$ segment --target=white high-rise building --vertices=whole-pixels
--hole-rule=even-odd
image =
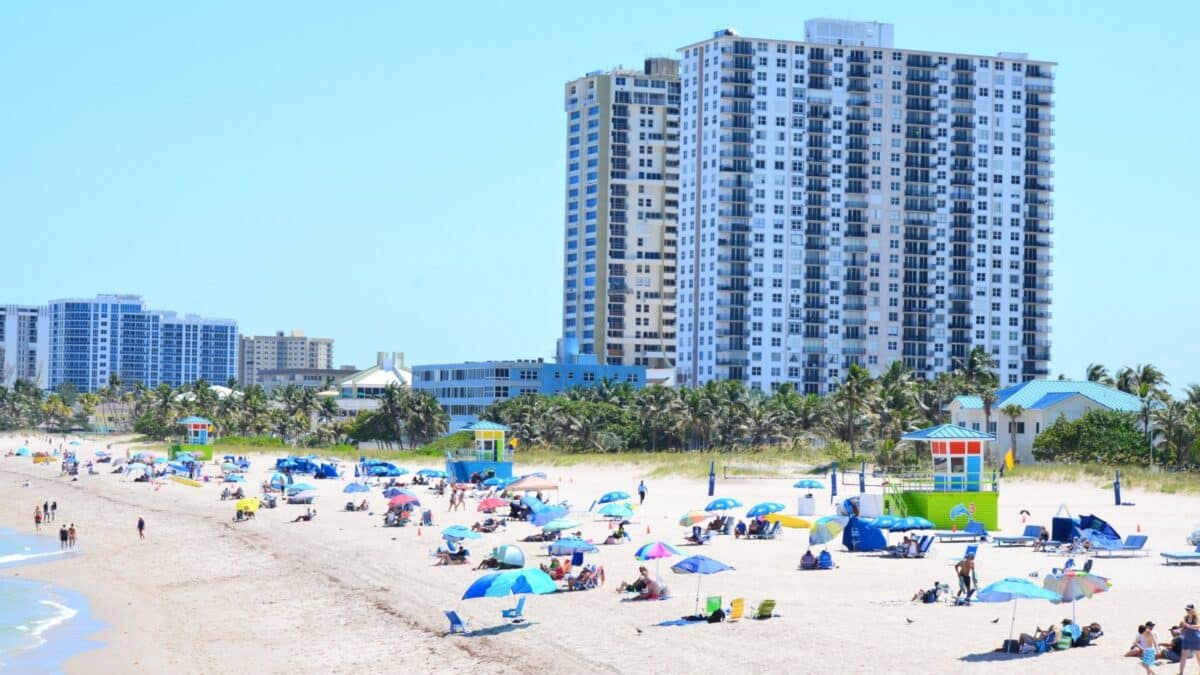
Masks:
[[[894,48],[891,25],[818,19],[806,23],[806,41],[748,38],[727,29],[680,49],[680,175],[677,378],[692,386],[716,379],[735,379],[764,390],[788,381],[804,392],[828,393],[855,362],[877,375],[898,358],[924,378],[949,369],[977,345],[995,357],[1002,386],[1048,374],[1053,64],[1015,53],[981,56]]]
[[[0,305],[0,385],[11,387],[18,379],[30,381],[43,390],[47,385],[48,323],[46,318],[47,308],[43,306]]]
[[[676,60],[651,57],[641,70],[617,70],[590,73],[565,85],[564,105],[567,116],[563,331],[563,348],[568,352],[595,356],[598,363],[610,365],[636,365],[668,369],[674,367],[676,342],[676,255],[679,177],[679,85]]]

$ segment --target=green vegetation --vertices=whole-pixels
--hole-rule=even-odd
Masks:
[[[1200,494],[1200,476],[1195,473],[1151,470],[1144,466],[1118,466],[1089,463],[1060,464],[1056,463],[1041,463],[1033,465],[1020,465],[1004,473],[1007,480],[1022,480],[1046,482],[1079,482],[1090,483],[1099,489],[1111,489],[1115,470],[1120,469],[1122,487],[1172,494]]]
[[[1033,440],[1033,455],[1039,462],[1050,461],[1061,463],[1098,463],[1104,465],[1129,465],[1148,458],[1135,415],[1106,409],[1095,409],[1087,412],[1077,420],[1071,421],[1061,416]]]
[[[656,451],[593,453],[563,452],[555,449],[542,447],[517,453],[518,460],[524,466],[568,467],[577,466],[633,466],[644,470],[649,477],[666,477],[706,478],[713,462],[718,476],[735,476],[740,475],[789,477],[809,473],[827,474],[830,463],[835,460],[827,450],[820,451],[807,447],[797,449],[765,448],[732,454],[714,451],[701,451],[684,453]],[[839,444],[842,450],[846,450],[845,444]]]

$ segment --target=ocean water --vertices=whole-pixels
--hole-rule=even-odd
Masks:
[[[91,617],[85,597],[78,593],[43,582],[3,576],[0,580],[0,673],[56,673],[64,661],[78,653],[100,645],[87,637],[102,627]],[[33,537],[0,529],[0,567],[9,568],[22,565],[35,565],[60,555],[56,537]]]

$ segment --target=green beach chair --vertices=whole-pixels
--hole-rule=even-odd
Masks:
[[[765,599],[756,609],[753,618],[757,620],[768,619],[774,616],[773,612],[776,605],[776,601],[772,599]]]
[[[722,608],[721,596],[709,596],[706,601],[706,615],[710,616],[719,609]]]

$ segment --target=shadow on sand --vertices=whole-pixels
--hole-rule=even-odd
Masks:
[[[1000,662],[1005,661],[1021,660],[1034,654],[1019,654],[994,651],[966,655],[960,658],[960,661],[968,663]]]
[[[467,637],[483,637],[500,635],[527,628],[536,624],[536,622],[524,621],[520,623],[508,623],[482,629],[473,630],[466,634]]]

